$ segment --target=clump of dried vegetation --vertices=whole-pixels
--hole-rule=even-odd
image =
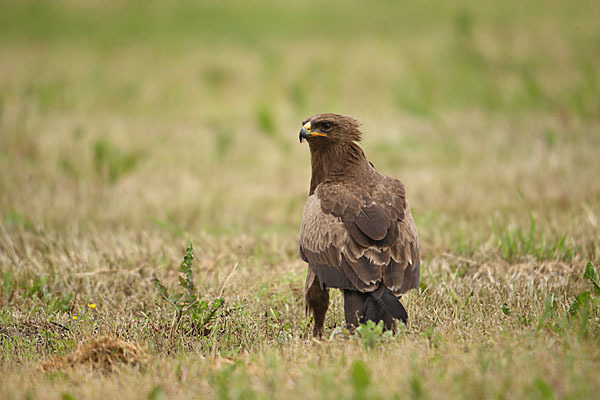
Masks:
[[[147,354],[144,348],[139,344],[125,341],[116,337],[110,335],[106,335],[97,338],[93,337],[84,338],[73,351],[63,356],[56,355],[51,358],[40,363],[39,367],[42,372],[49,373],[60,371],[64,372],[69,370],[82,368],[103,373],[109,373],[120,367],[127,367],[142,368],[147,361]]]
[[[358,398],[593,398],[600,391],[600,299],[598,274],[600,263],[600,99],[597,2],[547,1],[543,5],[519,2],[364,2],[351,7],[334,0],[329,14],[317,2],[202,2],[118,3],[58,1],[0,2],[0,398]],[[370,323],[351,336],[344,331],[341,297],[335,292],[321,342],[312,340],[302,296],[306,266],[298,256],[298,227],[310,177],[309,151],[296,142],[300,121],[312,113],[329,111],[351,114],[363,122],[365,152],[379,170],[404,180],[419,233],[423,261],[421,286],[404,297],[410,321],[393,336]]]

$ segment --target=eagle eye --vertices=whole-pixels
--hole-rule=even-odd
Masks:
[[[332,128],[332,124],[329,122],[323,122],[322,124],[321,122],[321,127],[324,131],[328,131]]]

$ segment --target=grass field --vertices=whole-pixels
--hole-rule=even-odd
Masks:
[[[0,0],[0,399],[91,398],[356,398],[515,398],[564,399],[597,398],[600,391],[600,139],[600,3],[553,1],[380,3],[240,1],[227,2],[5,1]],[[308,146],[297,143],[301,119],[324,111],[356,116],[363,124],[364,150],[378,170],[404,180],[419,232],[422,260],[422,286],[404,297],[410,321],[394,335],[381,334],[369,325],[351,337],[344,332],[342,296],[335,291],[323,341],[312,340],[302,298],[306,266],[298,256],[298,230],[311,172]],[[190,241],[193,245],[193,288],[179,286],[180,267]],[[181,317],[155,286],[156,277],[170,295],[180,293]]]

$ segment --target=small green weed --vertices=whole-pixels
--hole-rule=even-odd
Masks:
[[[350,382],[352,386],[354,392],[353,397],[355,399],[363,399],[367,398],[366,392],[369,387],[370,383],[370,376],[368,371],[364,362],[360,360],[355,360],[352,365],[350,372]]]
[[[148,397],[149,400],[159,400],[166,399],[166,396],[164,391],[160,385],[158,385],[153,387],[151,391],[149,392]]]
[[[535,379],[531,387],[531,392],[534,396],[534,398],[545,399],[555,399],[554,393],[552,388],[543,377],[539,376],[535,378]]]
[[[203,332],[203,330],[209,323],[224,303],[224,299],[220,296],[209,303],[207,300],[197,298],[196,291],[192,275],[193,245],[190,243],[185,252],[184,258],[180,266],[179,286],[184,290],[182,292],[170,295],[166,287],[162,284],[158,278],[154,278],[154,283],[157,290],[166,301],[175,308],[176,313],[173,322],[171,332],[182,326],[182,317],[187,317],[186,326],[195,332]]]
[[[372,349],[376,347],[381,342],[383,337],[392,336],[394,332],[390,331],[383,332],[384,325],[383,321],[379,321],[377,324],[370,320],[365,323],[358,326],[355,331],[358,336],[362,342],[365,349]]]
[[[596,295],[600,295],[600,279],[597,272],[595,268],[591,262],[588,262],[584,273],[584,278],[588,279],[592,284],[593,286],[593,290]]]
[[[557,333],[562,334],[566,333],[571,327],[578,327],[577,333],[581,337],[587,335],[590,318],[597,313],[592,312],[600,306],[600,281],[596,270],[591,262],[588,262],[585,269],[584,278],[590,281],[593,287],[593,292],[585,291],[577,295],[572,302],[568,310],[564,313],[559,313],[555,298],[553,294],[548,295],[545,300],[544,311],[538,320],[537,331],[543,328],[549,329]]]
[[[233,398],[248,399],[252,399],[258,397],[253,388],[249,382],[247,370],[242,363],[237,362],[225,366],[217,370],[211,374],[209,379],[211,386],[216,393],[216,398],[221,399],[229,399]]]

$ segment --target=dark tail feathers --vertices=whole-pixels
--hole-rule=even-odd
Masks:
[[[365,323],[369,320],[376,322],[384,321],[385,329],[394,329],[396,319],[406,323],[408,316],[405,308],[389,289],[381,287],[373,293],[363,293],[356,291],[344,290],[344,306],[347,326],[350,328],[356,327],[360,323]]]
[[[404,307],[399,300],[389,289],[384,287],[380,287],[379,289],[372,293],[370,297],[375,299],[378,304],[383,308],[383,310],[393,318],[401,321],[406,324],[408,317],[407,312]],[[365,313],[365,318],[366,320],[370,319],[367,313]]]

